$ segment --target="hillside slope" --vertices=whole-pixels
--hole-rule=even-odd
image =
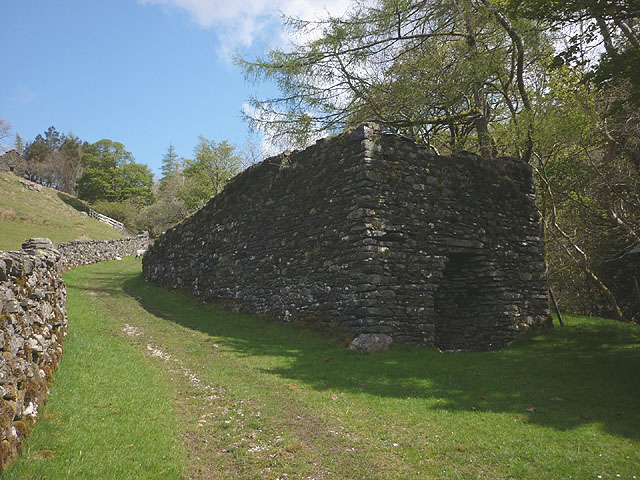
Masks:
[[[46,237],[55,242],[81,239],[106,239],[124,237],[122,232],[87,216],[73,206],[81,207],[81,202],[75,198],[47,187],[42,187],[42,191],[31,190],[20,183],[20,179],[11,173],[1,172],[0,177],[0,251],[4,251],[20,249],[23,242],[27,239],[33,237]]]

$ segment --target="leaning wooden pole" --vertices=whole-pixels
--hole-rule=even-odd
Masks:
[[[554,310],[556,312],[560,326],[564,326],[563,318],[559,308],[554,294],[552,289],[550,285],[549,286],[549,290],[550,298],[551,298]]]
[[[635,275],[633,278],[634,280],[634,284],[635,290],[638,300],[639,308],[640,306],[640,288],[637,277]]]

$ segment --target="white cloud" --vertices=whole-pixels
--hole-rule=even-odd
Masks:
[[[236,49],[250,47],[257,38],[278,41],[279,29],[268,28],[280,21],[280,14],[311,20],[326,17],[327,13],[335,16],[343,14],[352,0],[138,0],[141,4],[150,5],[160,5],[185,11],[190,15],[197,24],[204,28],[215,28],[221,43],[219,54],[227,59]]]
[[[262,16],[278,16],[279,12],[307,19],[313,19],[325,16],[327,12],[333,15],[341,15],[352,1],[349,0],[222,0],[138,0],[143,4],[158,4],[182,9],[188,12],[199,25],[208,28],[218,23],[234,22]]]

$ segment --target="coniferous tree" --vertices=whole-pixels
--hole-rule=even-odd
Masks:
[[[24,142],[20,135],[16,133],[15,142],[15,148],[18,154],[21,155],[24,153],[24,149],[25,147]]]
[[[488,0],[382,0],[374,1],[355,1],[348,15],[313,22],[289,18],[289,24],[296,34],[311,39],[288,50],[271,50],[265,58],[238,61],[249,79],[275,81],[283,94],[269,99],[252,99],[249,119],[254,126],[277,138],[286,138],[295,145],[304,145],[316,135],[337,130],[367,120],[373,120],[396,132],[411,136],[440,150],[471,149],[486,157],[508,153],[529,160],[531,155],[532,104],[526,82],[552,47],[552,40],[531,21],[512,19]],[[518,123],[519,135],[518,143],[500,143],[497,133],[508,118]]]
[[[640,301],[632,282],[635,273],[626,253],[640,244],[640,3],[636,1],[571,0],[555,2],[540,0],[355,0],[346,16],[314,21],[290,18],[287,23],[303,42],[286,49],[277,49],[253,61],[238,59],[248,79],[276,81],[281,94],[269,99],[252,99],[246,114],[253,126],[293,146],[305,145],[313,138],[369,119],[445,152],[460,148],[478,152],[485,157],[510,154],[532,164],[537,175],[543,224],[546,230],[551,281],[560,291],[560,300],[574,312],[640,319]]]
[[[164,178],[172,173],[176,172],[180,167],[181,161],[175,150],[175,148],[172,143],[170,143],[165,154],[163,155],[162,159],[162,163],[161,170]]]

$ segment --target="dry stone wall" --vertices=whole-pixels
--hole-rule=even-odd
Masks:
[[[139,250],[146,250],[149,244],[149,236],[146,232],[135,237],[122,238],[105,240],[81,240],[66,242],[60,242],[55,244],[55,248],[61,253],[60,268],[65,271],[78,266],[86,265],[133,255]]]
[[[33,425],[41,405],[45,399],[55,371],[62,355],[62,342],[67,330],[66,299],[66,287],[61,277],[59,261],[60,254],[48,239],[33,239],[23,245],[23,250],[11,252],[0,252],[0,353],[2,357],[0,363],[0,473],[8,462],[17,456],[22,441]]]
[[[440,156],[406,138],[380,132],[375,125],[363,124],[354,130],[316,143],[308,149],[268,159],[244,171],[205,207],[158,238],[143,260],[144,278],[213,301],[238,305],[252,312],[277,314],[284,319],[296,318],[323,326],[341,328],[357,334],[387,334],[396,341],[432,345],[447,350],[492,349],[509,344],[522,330],[550,324],[544,254],[530,166],[508,157],[488,161],[468,152],[456,152],[450,157]]]
[[[138,250],[145,250],[149,243],[148,233],[136,237],[97,241],[77,241],[52,244],[49,239],[32,239],[24,243],[22,251],[0,252],[0,474],[9,461],[16,457],[23,440],[37,419],[39,408],[45,400],[57,366],[62,356],[62,344],[67,328],[66,299],[66,287],[60,273],[74,267],[132,255]]]

